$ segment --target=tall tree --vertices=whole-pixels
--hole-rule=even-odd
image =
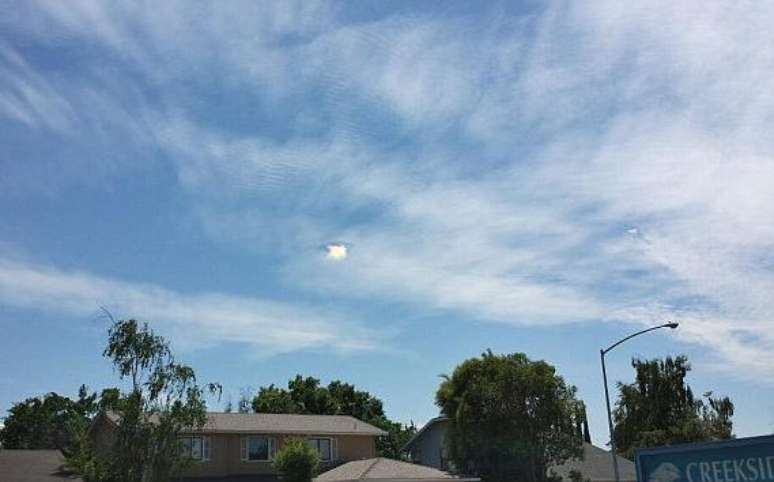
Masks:
[[[166,340],[152,331],[147,324],[140,324],[134,319],[114,322],[109,332],[108,343],[103,355],[111,360],[121,379],[131,381],[129,393],[112,392],[111,406],[120,418],[113,448],[104,468],[109,479],[124,482],[167,481],[190,463],[189,458],[180,451],[179,438],[183,431],[201,428],[206,420],[205,396],[208,391],[213,392],[219,389],[218,384],[210,384],[205,388],[199,386],[193,369],[176,361]]]
[[[570,458],[582,456],[582,439],[577,432],[579,420],[584,416],[582,404],[577,400],[575,387],[567,385],[554,367],[543,361],[533,361],[523,354],[496,355],[489,350],[480,357],[466,360],[454,370],[453,374],[442,382],[436,395],[436,403],[450,420],[450,427],[446,439],[451,461],[459,470],[481,476],[485,482],[503,482],[517,480],[528,482],[546,481],[548,468]]]
[[[697,398],[686,381],[686,377],[691,368],[685,355],[672,358],[647,360],[633,359],[632,365],[636,372],[636,380],[630,384],[618,383],[619,396],[614,413],[615,426],[614,433],[617,448],[622,454],[631,457],[635,448],[712,440],[727,439],[732,437],[734,405],[728,397],[713,397],[712,392],[706,392],[702,398]]]
[[[380,456],[399,458],[401,449],[416,431],[413,424],[407,425],[389,420],[384,411],[382,401],[365,391],[357,390],[353,385],[336,380],[323,387],[319,379],[298,375],[289,381],[287,390],[273,385],[261,387],[252,404],[254,410],[259,413],[284,413],[342,415],[350,415],[376,426],[388,432],[387,436],[380,438],[377,442],[377,450]]]

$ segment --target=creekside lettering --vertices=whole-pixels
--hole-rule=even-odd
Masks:
[[[774,455],[765,457],[753,457],[742,459],[735,459],[707,462],[693,462],[686,465],[685,471],[688,482],[752,482],[768,480],[774,481]]]

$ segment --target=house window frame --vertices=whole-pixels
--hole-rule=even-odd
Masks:
[[[334,448],[335,440],[333,437],[321,436],[309,436],[306,438],[307,444],[308,444],[317,450],[320,457],[320,462],[330,462],[335,461],[335,453]],[[323,458],[320,448],[319,441],[322,440],[328,440],[328,458]],[[316,446],[310,443],[314,441],[317,442]]]
[[[271,436],[263,434],[249,434],[241,437],[240,444],[240,458],[243,463],[264,463],[273,462],[276,450],[276,439]],[[250,458],[250,439],[265,439],[267,444],[267,458],[255,459]]]
[[[211,444],[210,437],[201,435],[188,434],[190,435],[183,435],[178,438],[182,451],[186,455],[192,460],[196,462],[206,462],[210,460]],[[198,440],[199,447],[198,448],[198,455],[194,456],[194,440]],[[186,446],[184,441],[189,441]]]

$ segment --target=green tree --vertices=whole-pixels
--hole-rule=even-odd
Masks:
[[[514,480],[529,482],[545,481],[548,477],[548,469],[571,458],[582,456],[582,438],[577,433],[578,421],[584,417],[582,403],[577,400],[575,387],[567,385],[554,367],[543,361],[532,361],[525,354],[494,355],[490,350],[478,357],[466,360],[454,370],[453,374],[442,382],[436,395],[436,403],[451,421],[446,439],[451,461],[459,470],[477,475],[487,482],[510,482]]]
[[[30,398],[13,405],[5,422],[4,427],[0,432],[0,442],[4,448],[13,449],[67,449],[74,439],[73,426],[77,424],[84,424],[95,412],[98,406],[96,400],[98,395],[89,393],[85,385],[80,387],[77,401],[51,392],[42,397]]]
[[[322,387],[319,379],[298,375],[288,382],[288,388],[284,389],[271,385],[260,388],[252,403],[253,410],[259,413],[285,413],[339,415],[350,415],[387,431],[388,435],[377,440],[377,451],[380,456],[399,458],[401,449],[416,431],[414,424],[406,425],[389,420],[384,411],[382,401],[365,391],[357,390],[353,385],[336,380]]]
[[[706,392],[702,398],[696,398],[685,379],[691,368],[686,356],[673,358],[646,360],[633,359],[632,365],[636,372],[636,380],[630,384],[618,383],[619,396],[614,413],[614,432],[617,449],[625,456],[632,457],[635,448],[733,438],[732,428],[733,404],[728,397],[713,397],[711,392]]]
[[[315,475],[319,466],[320,460],[318,452],[313,448],[302,438],[288,438],[284,443],[281,449],[276,453],[273,464],[279,475],[281,480],[285,482],[310,482]]]
[[[277,387],[273,384],[260,388],[257,396],[253,399],[252,406],[254,411],[258,413],[305,413],[304,408],[297,406],[293,400],[289,391]]]
[[[209,384],[205,389],[197,384],[195,373],[191,367],[176,362],[167,341],[153,332],[146,323],[141,325],[134,319],[114,322],[109,331],[108,343],[103,355],[111,360],[121,379],[130,381],[130,391],[126,393],[111,392],[111,406],[120,418],[112,451],[107,461],[107,479],[124,482],[166,481],[178,474],[190,463],[190,458],[180,450],[179,437],[184,431],[201,428],[206,420],[205,393],[219,390],[218,384]]]

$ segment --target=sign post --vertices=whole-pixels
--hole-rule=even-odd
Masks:
[[[682,445],[649,449],[635,450],[635,459],[638,482],[774,482],[774,436],[763,436],[723,441]]]

